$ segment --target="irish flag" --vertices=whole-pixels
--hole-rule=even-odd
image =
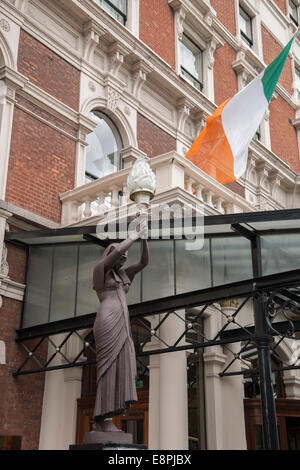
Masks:
[[[267,108],[289,53],[292,43],[298,32],[297,32],[282,51],[266,69],[233,97],[228,99],[217,108],[213,115],[206,118],[206,125],[194,142],[186,155],[188,159],[205,172],[223,184],[236,181],[236,179],[243,175],[247,165],[248,147],[257,130]]]

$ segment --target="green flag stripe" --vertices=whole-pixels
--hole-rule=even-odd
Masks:
[[[286,61],[290,49],[295,35],[293,37],[281,52],[265,70],[262,80],[265,95],[268,102],[270,101],[281,73]]]

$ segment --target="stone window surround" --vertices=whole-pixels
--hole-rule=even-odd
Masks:
[[[249,16],[242,7],[240,4],[239,8],[239,12],[240,32],[241,36],[248,46],[251,47],[253,46],[253,42],[252,21],[252,17]],[[243,22],[240,20],[244,20],[246,24],[246,32],[243,27]]]
[[[300,1],[298,0],[292,0],[292,2],[296,8],[297,10],[297,16],[298,26],[299,24],[299,9]],[[291,19],[289,11],[289,0],[286,0],[286,7],[287,15],[288,19],[294,23],[295,24],[293,20]]]
[[[139,14],[140,0],[127,0],[127,17],[126,22],[123,26],[129,30],[134,36],[139,37]],[[111,16],[109,12],[95,1],[96,0],[93,0],[98,7],[104,10],[107,14]]]
[[[235,10],[236,26],[237,38],[245,43],[246,47],[253,50],[253,52],[261,58],[263,57],[262,43],[260,21],[260,17],[258,8],[259,2],[256,2],[256,7],[255,9],[249,0],[235,0]],[[251,49],[243,40],[240,32],[239,11],[240,7],[248,14],[251,19],[253,47]]]
[[[177,74],[186,80],[181,74],[180,65],[180,43],[183,33],[187,36],[202,50],[203,76],[203,88],[202,93],[208,97],[214,103],[214,79],[213,75],[214,53],[217,47],[223,44],[212,28],[213,19],[217,14],[206,0],[202,0],[198,2],[199,6],[197,10],[189,0],[169,0],[169,5],[174,9],[175,33],[175,68]]]
[[[190,81],[191,81],[192,83],[193,79],[198,82],[200,82],[197,87],[195,84],[196,88],[200,87],[200,91],[201,91],[203,79],[203,58],[202,49],[191,40],[190,37],[183,33],[181,42],[184,46],[184,47],[198,56],[200,56],[200,61],[201,63],[199,67],[197,67],[196,74],[201,75],[199,76],[194,75],[188,70],[187,69],[188,74],[192,77]],[[182,69],[183,65],[182,57],[180,55],[180,66],[181,72],[180,70],[181,75],[185,75]]]

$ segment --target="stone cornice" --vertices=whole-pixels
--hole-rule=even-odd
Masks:
[[[25,87],[25,86],[28,82],[30,80],[18,72],[9,67],[4,65],[0,69],[0,80],[4,80],[5,84],[9,87],[11,88],[15,91],[17,91]]]
[[[282,24],[285,27],[289,27],[292,22],[281,10],[276,4],[274,1],[269,1],[263,0],[264,3],[269,9],[276,17]]]
[[[0,276],[0,299],[2,297],[1,296],[11,298],[15,300],[22,301],[24,297],[25,287],[27,287],[23,284],[13,281],[9,278]]]
[[[18,222],[28,225],[27,229],[23,227],[24,230],[32,230],[42,228],[49,228],[54,229],[59,227],[59,224],[55,222],[40,216],[6,201],[0,199],[0,210],[3,210],[10,214],[8,222],[12,225],[18,226]]]
[[[250,153],[254,156],[256,160],[260,160],[264,162],[267,166],[270,172],[279,174],[282,178],[285,185],[290,189],[295,185],[296,179],[296,174],[290,167],[290,166],[270,150],[265,147],[262,143],[256,140],[253,140],[250,145],[249,149]]]

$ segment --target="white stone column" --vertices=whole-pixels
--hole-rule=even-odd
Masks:
[[[76,156],[75,175],[74,188],[85,184],[86,158],[86,147],[88,146],[87,139],[87,135],[92,132],[97,127],[97,123],[95,122],[87,116],[80,114],[79,119],[77,135],[76,152]]]
[[[77,400],[81,395],[81,389],[82,367],[69,368],[46,372],[45,381],[42,413],[39,450],[68,450],[70,444],[75,444],[77,413]],[[78,342],[78,338],[72,338],[68,341],[78,344],[71,344],[72,351],[70,357],[70,348],[64,348],[64,352],[70,360],[75,353],[75,349],[79,352],[79,348],[83,344]],[[64,363],[62,356],[58,354],[50,365],[60,365]],[[65,335],[57,335],[51,338],[57,346],[63,341]],[[48,358],[53,354],[54,350],[53,346],[49,344]]]
[[[159,412],[160,450],[188,450],[188,412],[187,389],[187,372],[186,351],[179,351],[177,352],[165,353],[160,355],[160,393]],[[160,327],[159,334],[168,344],[173,344],[185,328],[185,324],[175,314],[171,314]],[[178,314],[184,319],[185,313],[181,310]]]
[[[6,185],[8,165],[10,146],[12,125],[14,104],[13,103],[14,95],[14,91],[5,84],[4,80],[0,80],[0,140],[1,144],[0,161],[0,199],[4,200],[5,198]]]
[[[209,450],[222,450],[224,447],[223,422],[222,380],[218,374],[223,370],[226,359],[221,346],[207,347],[203,355],[204,363],[205,385],[205,398],[206,419],[207,449]],[[220,313],[212,307],[208,307],[205,312],[205,336],[211,340],[216,336],[221,326],[221,322]]]
[[[126,26],[127,26],[134,36],[139,37],[139,16],[140,0],[130,0],[128,3],[127,22]]]
[[[244,406],[243,402],[244,396],[243,375],[239,375],[235,376],[222,377],[223,420],[224,429],[223,427],[224,438],[223,441],[225,450],[246,450],[247,448],[245,429]],[[227,356],[227,360],[226,363],[229,364],[234,358],[234,354],[239,354],[241,347],[241,343],[239,342],[227,344],[228,349],[224,348],[224,352]],[[237,308],[233,306],[222,307],[222,312],[226,315],[230,323],[226,330],[233,329],[237,327],[231,320]],[[236,361],[232,364],[228,370],[228,372],[241,371],[241,363],[237,358]],[[232,420],[232,416],[234,416],[234,420]],[[225,363],[224,368],[227,367]]]
[[[285,388],[286,398],[293,399],[300,399],[300,371],[298,370],[287,370],[289,371],[284,371],[284,375],[283,380]]]
[[[150,356],[148,369],[149,369],[149,409],[148,436],[148,450],[159,450],[160,434],[160,421],[159,417],[160,409],[160,354],[155,354]],[[162,348],[162,346],[160,341],[154,336],[153,336],[150,342],[144,346],[143,351],[149,351]],[[152,326],[156,324],[159,316],[154,316],[149,318]]]

